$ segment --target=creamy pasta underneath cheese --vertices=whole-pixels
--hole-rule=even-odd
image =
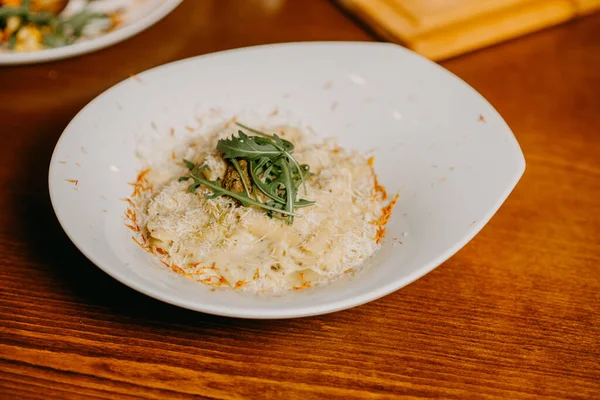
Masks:
[[[378,185],[369,160],[361,154],[346,152],[331,141],[311,141],[297,129],[289,127],[277,127],[264,131],[275,132],[295,145],[294,155],[298,161],[309,165],[313,174],[306,182],[306,194],[301,186],[298,191],[299,197],[314,201],[315,205],[297,210],[301,215],[290,225],[279,219],[269,217],[264,210],[243,206],[225,195],[211,200],[204,197],[212,191],[202,186],[194,194],[188,191],[189,182],[177,180],[188,171],[182,163],[182,157],[173,157],[163,171],[152,169],[145,178],[156,188],[154,192],[139,196],[137,204],[137,220],[147,248],[173,269],[190,277],[215,287],[228,287],[255,292],[272,292],[306,288],[328,282],[355,270],[378,249],[386,214],[385,189]],[[198,136],[189,143],[183,156],[193,162],[209,166],[207,179],[214,180],[223,178],[227,165],[215,149],[218,140],[232,135],[238,130],[230,124],[211,134]]]

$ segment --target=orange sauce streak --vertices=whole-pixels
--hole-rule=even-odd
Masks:
[[[136,225],[125,224],[126,227],[137,233],[138,232],[140,231],[140,228]]]
[[[146,169],[141,171],[138,175],[136,181],[139,182],[144,182],[146,181],[145,176],[149,173],[151,169],[149,168]]]
[[[303,290],[307,288],[311,287],[311,282],[309,281],[307,281],[302,284],[303,285],[293,287],[293,290]]]
[[[397,193],[388,205],[382,208],[382,214],[376,223],[378,227],[377,232],[375,239],[377,244],[379,244],[385,235],[386,231],[386,227],[385,226],[389,220],[391,216],[392,211],[399,197]]]
[[[148,252],[150,252],[150,250],[146,247],[148,246],[146,246],[141,243],[133,236],[132,235],[132,240],[137,244],[143,249]]]
[[[238,289],[248,284],[247,283],[245,280],[239,280],[241,281],[237,281],[235,285],[235,289]]]
[[[177,273],[187,276],[189,275],[180,267],[174,264],[172,264],[171,267],[171,269]]]
[[[382,200],[386,200],[388,197],[387,191],[384,186],[382,186],[379,182],[377,177],[373,171],[374,186],[374,190],[376,195],[380,195]]]

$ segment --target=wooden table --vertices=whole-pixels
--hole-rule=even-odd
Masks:
[[[322,40],[375,40],[372,36],[326,0],[187,0],[169,17],[138,36],[112,48],[75,59],[36,66],[0,68],[0,118],[3,143],[0,147],[0,398],[40,399],[203,398],[237,398],[328,399],[421,397],[518,399],[523,398],[600,398],[600,14],[442,63],[481,92],[503,115],[521,143],[528,163],[527,171],[512,195],[486,228],[456,256],[420,280],[380,300],[347,311],[296,320],[268,321],[237,320],[201,314],[166,305],[136,292],[110,278],[81,255],[64,234],[54,217],[47,190],[47,169],[53,147],[71,117],[98,94],[131,74],[177,59],[229,48],[279,41]]]

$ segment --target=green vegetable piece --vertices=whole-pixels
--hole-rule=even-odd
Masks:
[[[306,186],[305,182],[311,175],[309,166],[304,164],[300,165],[293,156],[294,145],[275,134],[270,135],[237,122],[237,126],[260,136],[251,136],[240,130],[230,138],[218,140],[217,150],[223,154],[223,158],[229,161],[240,176],[244,189],[244,193],[235,193],[222,187],[219,182],[204,179],[200,174],[203,168],[187,160],[183,161],[190,171],[190,176],[180,178],[180,180],[194,179],[194,183],[187,189],[193,193],[202,185],[208,188],[213,192],[206,198],[214,198],[225,195],[235,199],[245,206],[250,206],[266,210],[268,215],[279,218],[279,215],[284,215],[287,223],[292,225],[294,217],[301,216],[294,209],[311,206],[315,202],[304,199],[297,199],[299,186],[303,185],[306,193]],[[239,160],[245,160],[248,164],[250,181],[248,181],[239,164]],[[257,190],[269,199],[264,203],[260,202],[256,194]]]

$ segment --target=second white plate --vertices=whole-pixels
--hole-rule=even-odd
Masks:
[[[69,45],[63,47],[59,47],[29,52],[10,52],[0,53],[0,65],[11,65],[39,63],[68,58],[85,54],[113,45],[133,36],[148,28],[166,16],[181,3],[182,0],[146,0],[142,2],[135,2],[128,9],[124,17],[125,21],[122,26],[117,27],[114,31]]]

